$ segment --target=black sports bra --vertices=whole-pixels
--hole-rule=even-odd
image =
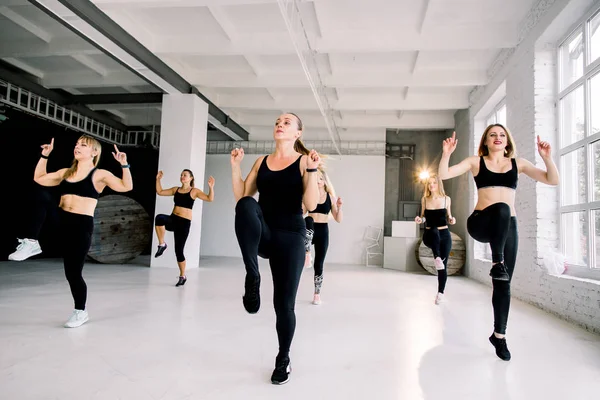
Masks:
[[[518,176],[518,169],[515,157],[511,159],[512,169],[503,173],[497,173],[489,170],[486,165],[483,157],[480,157],[480,166],[478,175],[473,177],[478,189],[489,187],[505,187],[515,189],[517,188]]]
[[[317,204],[317,207],[313,210],[308,212],[311,213],[325,214],[327,215],[331,211],[332,207],[331,199],[330,198],[329,193],[326,193],[326,198],[324,202],[324,203]]]
[[[175,206],[181,207],[184,208],[192,209],[195,200],[191,196],[191,189],[189,192],[185,193],[180,193],[177,189],[174,195],[174,200]]]
[[[80,197],[84,197],[88,198],[97,199],[99,198],[99,193],[94,186],[92,177],[97,169],[93,168],[85,178],[79,181],[74,182],[70,182],[65,179],[62,180],[59,185],[59,190],[61,195],[75,195]]]

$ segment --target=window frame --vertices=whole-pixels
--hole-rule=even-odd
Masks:
[[[559,229],[559,243],[561,252],[566,255],[565,235],[563,233],[563,214],[578,212],[584,212],[587,219],[587,265],[582,265],[567,263],[567,274],[585,278],[600,279],[600,268],[595,267],[598,263],[595,245],[600,247],[600,243],[596,243],[594,211],[600,210],[600,199],[594,202],[594,188],[593,173],[594,163],[593,144],[600,141],[600,131],[595,134],[591,134],[592,125],[591,82],[593,78],[600,79],[600,57],[591,62],[591,37],[590,24],[593,19],[600,16],[600,4],[583,16],[572,29],[570,29],[557,46],[557,95],[556,99],[558,142],[558,169],[562,171],[563,156],[583,148],[584,152],[586,199],[585,203],[563,206],[563,184],[560,188],[558,225]],[[563,122],[564,118],[561,101],[582,86],[584,93],[584,138],[563,147]],[[583,49],[583,75],[567,86],[563,87],[563,72],[565,68],[562,55],[563,47],[569,44],[575,35],[582,31]]]

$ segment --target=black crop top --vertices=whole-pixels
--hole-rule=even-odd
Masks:
[[[302,217],[302,200],[304,191],[302,177],[300,170],[300,165],[301,156],[293,163],[284,169],[277,171],[270,170],[267,165],[267,160],[268,156],[265,156],[258,170],[256,180],[257,189],[259,193],[259,198],[258,202],[266,222],[269,226],[295,230],[305,229]]]
[[[483,157],[480,157],[480,166],[478,175],[473,177],[478,189],[489,187],[506,187],[516,189],[518,180],[518,169],[515,157],[511,159],[512,169],[504,173],[497,173],[489,170],[486,165]]]
[[[85,178],[79,181],[74,182],[70,182],[65,179],[63,179],[59,185],[59,190],[61,195],[75,195],[80,197],[84,197],[88,198],[97,199],[99,198],[99,194],[94,186],[92,177],[97,169],[93,168]]]
[[[326,198],[324,203],[317,204],[317,207],[313,210],[308,212],[311,213],[325,214],[327,215],[331,211],[332,207],[331,199],[330,198],[329,193],[326,193]]]
[[[194,200],[196,200],[191,197],[191,189],[189,192],[185,193],[180,193],[178,189],[177,189],[174,195],[174,200],[175,206],[176,206],[184,208],[193,209],[192,208],[194,204]]]
[[[447,218],[446,220],[447,213],[446,204],[447,198],[445,198],[444,208],[440,209],[425,209],[424,214],[426,226],[430,228],[437,227],[447,226]]]

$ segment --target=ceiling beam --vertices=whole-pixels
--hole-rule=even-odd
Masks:
[[[413,74],[406,72],[400,72],[396,73],[374,69],[351,72],[340,72],[335,75],[322,77],[323,84],[327,87],[342,88],[369,88],[378,87],[385,88],[410,86],[414,87],[461,86],[472,86],[485,85],[490,82],[486,70],[420,70]],[[309,88],[305,76],[301,72],[275,73],[257,77],[253,74],[235,73],[218,73],[195,71],[188,76],[189,80],[200,87],[245,88]]]
[[[29,0],[35,5],[67,27],[80,35],[85,35],[86,40],[107,51],[113,58],[167,93],[184,93],[195,94],[208,104],[210,115],[226,128],[225,132],[235,140],[244,140],[248,138],[248,133],[207,98],[172,69],[151,51],[142,44],[89,0]],[[64,16],[72,12],[75,16]],[[125,84],[117,86],[129,86]]]
[[[11,57],[5,57],[7,58],[2,58],[2,60],[34,76],[39,79],[41,79],[45,76],[44,72],[37,68],[31,66],[25,62]]]
[[[95,61],[87,55],[83,54],[79,54],[77,55],[71,55],[71,59],[72,58],[77,61],[81,64],[95,72],[99,75],[104,77],[108,74],[108,70],[104,67]]]
[[[69,108],[74,111],[112,127],[123,131],[127,131],[127,126],[114,120],[103,114],[94,111],[82,105],[73,105],[70,99],[72,96],[66,96],[58,93],[28,79],[16,72],[11,68],[0,62],[0,78],[24,89],[43,97],[53,101],[58,104]]]
[[[61,56],[84,55],[93,55],[104,54],[101,50],[92,46],[84,40],[75,36],[70,37],[53,38],[47,43],[41,43],[38,39],[22,40],[18,40],[3,42],[0,48],[0,57],[13,57],[18,58],[41,57]]]
[[[100,105],[109,105],[109,107],[118,104],[162,104],[163,93],[156,92],[154,93],[130,93],[108,94],[91,94],[74,95],[70,100],[75,104]]]
[[[52,40],[52,35],[43,29],[39,27],[34,23],[22,16],[13,10],[5,6],[0,6],[0,15],[2,15],[13,22],[37,37],[48,44]]]
[[[433,0],[423,0],[423,7],[421,11],[421,15],[418,24],[417,31],[420,35],[422,33],[427,21],[427,17],[428,17],[431,6],[431,1]]]

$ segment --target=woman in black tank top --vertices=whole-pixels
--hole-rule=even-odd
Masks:
[[[61,234],[64,245],[63,251],[65,275],[68,281],[74,300],[74,310],[71,316],[64,326],[70,328],[77,327],[90,320],[86,309],[87,287],[82,275],[85,258],[90,248],[93,229],[93,216],[99,195],[107,186],[117,192],[129,192],[133,187],[132,179],[125,153],[120,152],[115,144],[113,156],[121,165],[123,173],[123,178],[119,179],[109,171],[96,168],[101,154],[101,145],[95,138],[85,135],[79,138],[74,149],[74,159],[71,167],[48,173],[46,169],[48,156],[52,152],[54,143],[53,138],[50,144],[43,145],[41,158],[36,167],[34,175],[34,181],[43,186],[59,186],[61,194],[60,213]]]
[[[425,222],[426,227],[423,236],[423,243],[432,250],[438,279],[438,289],[434,304],[439,305],[443,300],[443,296],[447,280],[447,264],[452,245],[452,239],[448,228],[448,224],[454,225],[457,222],[451,213],[451,198],[445,194],[442,180],[437,176],[429,178],[425,184],[424,193],[421,202],[421,215],[415,218],[415,222],[418,224]]]
[[[341,198],[334,195],[333,188],[321,165],[318,172],[319,203],[315,209],[308,211],[309,215],[305,218],[306,228],[305,249],[307,256],[306,255],[305,265],[310,266],[311,245],[314,245],[315,250],[314,269],[314,284],[313,305],[321,305],[320,293],[323,281],[323,266],[329,243],[329,231],[328,222],[324,222],[322,215],[327,216],[325,220],[326,221],[331,213],[336,222],[341,223],[343,218],[342,205],[343,203]]]
[[[242,177],[240,164],[244,156],[244,149],[234,149],[231,153],[232,177],[233,190],[236,201],[235,230],[246,270],[245,289],[243,304],[248,313],[255,314],[260,308],[260,278],[258,256],[268,258],[273,279],[273,300],[276,316],[276,327],[279,344],[279,350],[271,380],[273,384],[287,383],[291,371],[289,353],[296,323],[295,310],[295,300],[304,261],[304,240],[306,227],[302,215],[302,204],[313,210],[318,203],[318,189],[316,172],[321,158],[314,150],[309,152],[301,142],[302,123],[295,114],[283,114],[277,120],[274,127],[275,153],[257,158],[245,181]],[[258,191],[258,203],[253,197]]]
[[[212,176],[208,178],[209,193],[205,194],[202,190],[194,187],[194,176],[191,170],[185,168],[180,175],[181,187],[172,187],[168,189],[163,189],[160,181],[163,176],[163,172],[159,171],[156,178],[156,193],[160,196],[174,196],[174,207],[171,215],[159,214],[155,217],[155,229],[159,242],[157,251],[154,257],[160,257],[168,247],[164,239],[166,231],[173,231],[176,258],[180,273],[176,287],[184,285],[188,279],[185,274],[186,268],[186,261],[184,253],[185,243],[186,243],[191,225],[192,210],[195,199],[199,199],[211,203],[214,199],[214,185],[215,181]]]
[[[443,152],[439,167],[439,174],[442,179],[451,179],[469,171],[473,173],[478,191],[478,205],[467,221],[467,228],[470,236],[478,242],[489,243],[492,251],[492,267],[490,273],[493,286],[492,304],[494,311],[494,332],[489,339],[496,351],[497,357],[507,361],[511,358],[506,342],[505,336],[510,304],[510,284],[515,266],[518,246],[517,218],[513,213],[518,174],[522,172],[534,180],[551,185],[557,185],[559,181],[558,171],[551,157],[551,145],[537,137],[537,149],[546,166],[546,171],[536,167],[530,162],[521,158],[514,158],[516,151],[516,145],[508,129],[500,124],[494,124],[487,127],[480,140],[478,156],[469,157],[449,168],[449,159],[458,144],[455,135],[443,141]],[[488,168],[486,161],[490,164],[495,171]],[[482,199],[486,200],[481,206]]]

